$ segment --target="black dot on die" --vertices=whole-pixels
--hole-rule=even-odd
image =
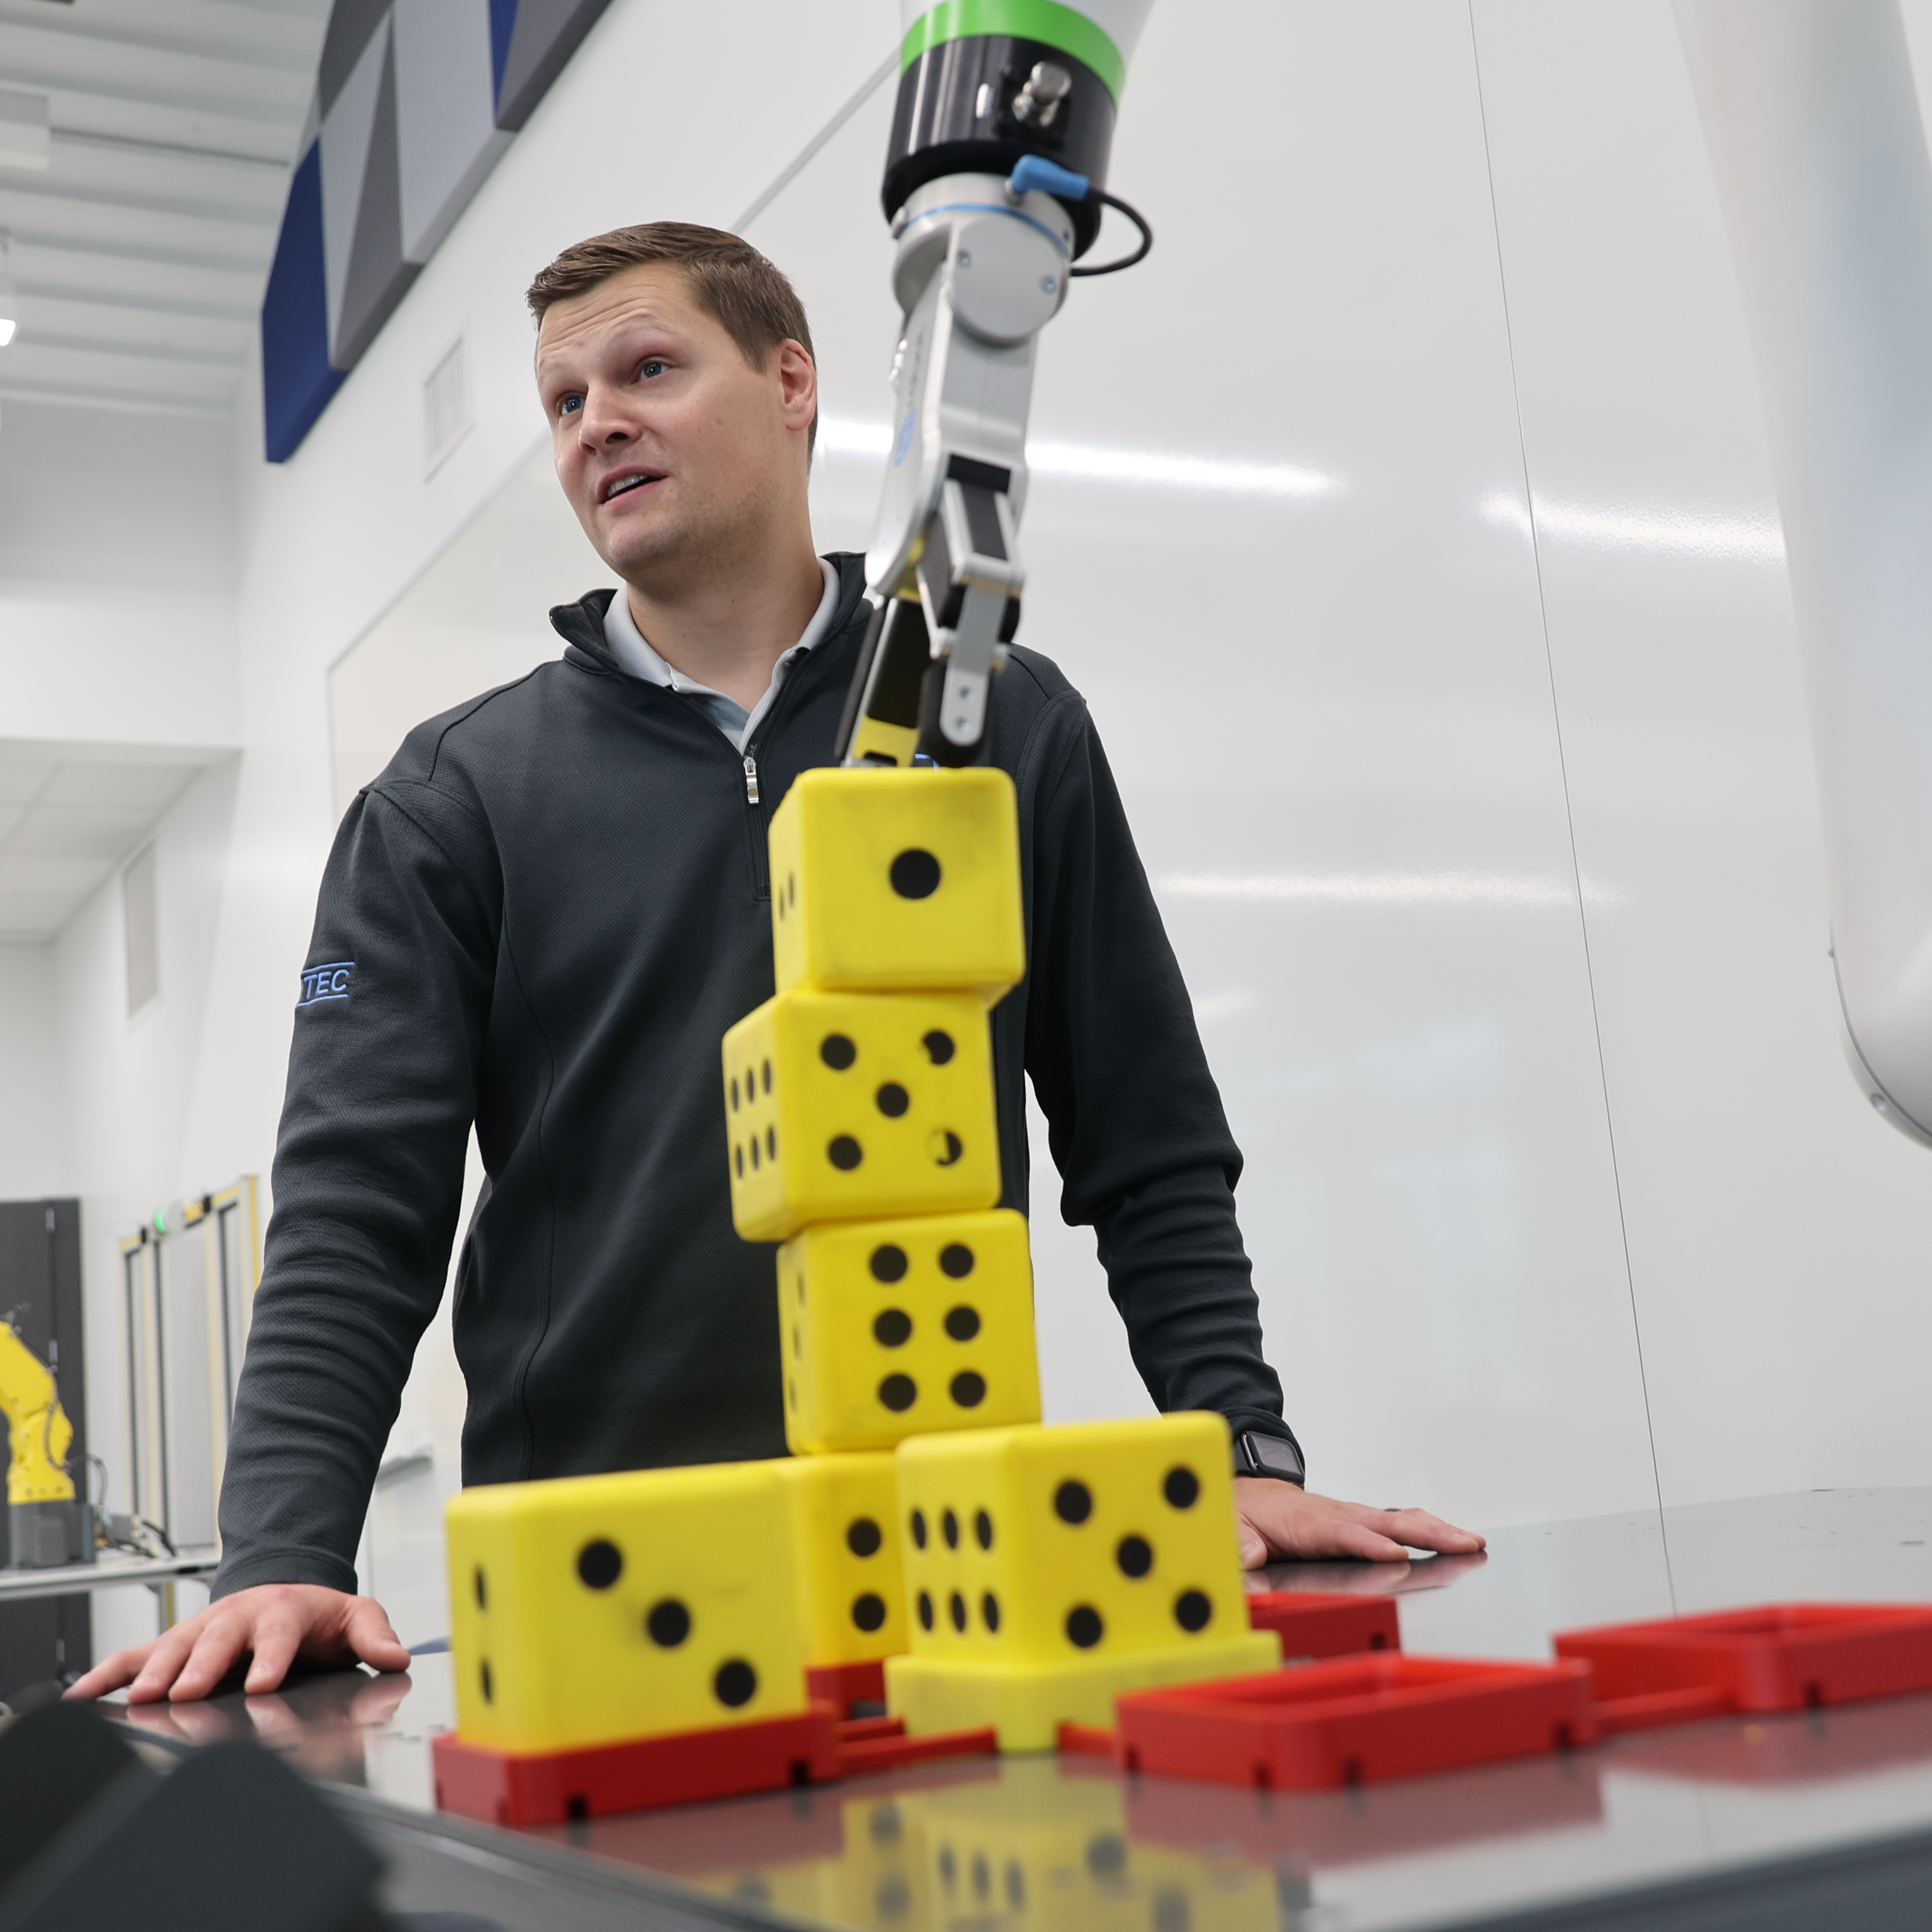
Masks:
[[[474,1568],[473,1587],[476,1604],[479,1610],[487,1610],[487,1592],[484,1572],[479,1564]]]
[[[958,1518],[953,1510],[949,1508],[944,1512],[941,1520],[942,1534],[947,1547],[955,1550],[958,1546],[959,1527]]]
[[[1176,1600],[1174,1612],[1176,1621],[1184,1630],[1192,1634],[1205,1628],[1212,1616],[1212,1603],[1206,1594],[1196,1588],[1184,1592]]]
[[[754,1134],[749,1143],[752,1166],[754,1172],[758,1170],[760,1164],[760,1142]]]
[[[1090,1492],[1084,1484],[1070,1479],[1062,1483],[1054,1492],[1054,1504],[1056,1514],[1069,1525],[1078,1525],[1086,1521],[1092,1512],[1093,1500]]]
[[[1180,1887],[1169,1886],[1161,1888],[1155,1896],[1152,1916],[1153,1932],[1188,1932],[1192,1920],[1187,1893]]]
[[[892,862],[888,873],[893,890],[900,896],[914,900],[928,898],[938,889],[943,872],[938,860],[931,852],[916,848],[902,850]]]
[[[927,1546],[928,1535],[926,1521],[922,1510],[915,1508],[910,1513],[909,1524],[910,1535],[916,1547],[922,1550]]]
[[[736,1172],[738,1177],[742,1179],[745,1172],[745,1162],[742,1148],[741,1144],[734,1150],[734,1156]]]
[[[917,1397],[916,1386],[912,1378],[903,1374],[896,1373],[885,1378],[878,1386],[878,1399],[888,1409],[900,1414],[913,1406]]]
[[[933,1629],[934,1621],[934,1608],[930,1594],[922,1589],[919,1594],[916,1602],[916,1611],[922,1629],[928,1632]]]
[[[912,1321],[904,1312],[896,1308],[883,1310],[875,1318],[872,1328],[875,1339],[883,1347],[894,1348],[902,1346],[910,1338],[913,1330]]]
[[[733,1112],[737,1111],[740,1106],[740,1094],[738,1082],[735,1076],[731,1078],[729,1084],[729,1098],[730,1108]]]
[[[951,1036],[941,1029],[934,1028],[923,1036],[922,1042],[932,1064],[942,1066],[949,1063],[954,1057],[956,1048]]]
[[[1000,1626],[1000,1606],[996,1596],[990,1590],[982,1595],[981,1607],[982,1621],[986,1629],[991,1633],[997,1633]]]
[[[1069,1640],[1078,1648],[1091,1649],[1100,1642],[1104,1631],[1104,1624],[1099,1612],[1089,1605],[1076,1606],[1067,1616],[1064,1628]]]
[[[952,1280],[963,1280],[973,1271],[976,1258],[973,1250],[963,1243],[950,1243],[941,1252],[939,1260],[942,1272]]]
[[[479,1670],[481,1692],[485,1702],[494,1702],[493,1679],[490,1664],[486,1658],[481,1660]]]
[[[609,1588],[617,1580],[623,1570],[623,1558],[616,1546],[608,1540],[597,1539],[586,1544],[579,1552],[576,1564],[578,1576],[586,1587],[598,1590]]]
[[[906,1088],[896,1082],[886,1082],[878,1088],[875,1095],[875,1102],[880,1112],[888,1118],[897,1118],[904,1115],[910,1107],[910,1097]]]
[[[928,1142],[928,1150],[936,1164],[944,1167],[949,1167],[957,1163],[963,1152],[963,1143],[956,1134],[950,1130],[943,1130],[934,1134]]]
[[[750,1664],[741,1659],[732,1659],[721,1665],[713,1677],[712,1688],[718,1700],[729,1708],[737,1708],[748,1702],[755,1694],[758,1685],[757,1674]]]
[[[895,1283],[904,1277],[908,1268],[908,1258],[903,1249],[893,1244],[884,1244],[873,1250],[869,1262],[870,1270],[874,1279],[884,1284]]]
[[[820,1051],[821,1059],[826,1066],[837,1071],[845,1071],[855,1064],[857,1055],[856,1046],[848,1036],[835,1033],[826,1035],[821,1042]]]
[[[646,1630],[652,1641],[662,1647],[671,1649],[682,1645],[688,1636],[692,1623],[688,1608],[676,1598],[667,1598],[654,1605],[646,1618]]]
[[[956,1631],[962,1634],[967,1629],[968,1611],[963,1597],[956,1591],[950,1594],[949,1604],[949,1614]]]
[[[949,1310],[944,1320],[944,1331],[954,1340],[962,1342],[972,1340],[980,1331],[981,1321],[976,1310],[968,1306],[960,1305]]]
[[[976,1513],[974,1522],[976,1539],[982,1550],[989,1551],[992,1546],[994,1538],[993,1525],[989,1514],[982,1508]]]
[[[875,1593],[866,1592],[856,1598],[851,1607],[851,1616],[855,1626],[862,1632],[872,1633],[881,1628],[886,1618],[886,1606],[883,1599]]]
[[[984,1400],[988,1388],[982,1376],[975,1371],[964,1370],[954,1376],[950,1386],[950,1392],[955,1405],[968,1408],[976,1408]]]
[[[1192,1471],[1184,1466],[1178,1466],[1168,1472],[1163,1481],[1163,1494],[1169,1505],[1179,1510],[1192,1508],[1200,1494],[1200,1482]]]
[[[775,1160],[776,1157],[776,1130],[774,1126],[768,1126],[765,1138],[766,1150],[768,1159]]]
[[[772,1090],[773,1082],[772,1064],[768,1059],[762,1063],[762,1081],[764,1090],[768,1096]]]
[[[1110,1833],[1095,1837],[1086,1848],[1085,1862],[1090,1874],[1100,1879],[1117,1876],[1125,1868],[1127,1856],[1126,1846],[1120,1838]]]
[[[832,1165],[842,1171],[849,1172],[857,1168],[862,1158],[862,1149],[857,1140],[849,1135],[840,1135],[834,1138],[828,1144],[827,1156]],[[756,1150],[754,1142],[754,1162]]]
[[[860,1558],[868,1558],[878,1553],[883,1544],[883,1535],[878,1523],[869,1517],[862,1516],[854,1520],[848,1526],[845,1538],[848,1548],[854,1555]]]
[[[1131,1534],[1123,1538],[1116,1548],[1116,1560],[1120,1570],[1127,1576],[1137,1579],[1146,1576],[1153,1566],[1154,1552],[1148,1541],[1139,1535]]]

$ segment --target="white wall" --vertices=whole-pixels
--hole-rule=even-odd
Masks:
[[[1744,333],[1688,90],[1664,0],[1198,0],[1156,8],[1126,97],[1113,184],[1148,208],[1160,244],[1132,275],[1079,286],[1042,349],[1025,640],[1058,658],[1090,697],[1172,930],[1248,1166],[1240,1196],[1273,1354],[1323,1486],[1499,1523],[1816,1484],[1932,1481],[1909,1377],[1928,1338],[1915,1270],[1932,1226],[1932,1166],[1867,1114],[1835,1061],[1810,774],[1781,560]],[[68,1164],[102,1244],[160,1200],[268,1167],[312,896],[350,764],[379,756],[383,692],[431,708],[554,650],[542,608],[594,582],[542,480],[520,289],[559,244],[602,227],[664,214],[728,224],[782,173],[874,70],[895,38],[891,0],[692,9],[617,0],[291,464],[265,467],[251,400],[237,412],[236,762],[200,778],[163,825],[164,1003],[143,1028],[113,1018],[118,910],[98,897],[56,950]],[[889,99],[865,102],[747,231],[799,280],[819,339],[827,418],[814,500],[822,544],[862,542],[876,488],[892,324],[875,188]],[[1060,1228],[1046,1173],[1036,1175],[1042,1354],[1054,1414],[1115,1413],[1142,1402],[1083,1234]],[[410,586],[467,530],[492,538],[492,603],[468,684],[447,602]],[[420,382],[459,332],[467,338],[476,428],[432,478],[422,476]],[[406,1421],[450,1466],[448,1363],[433,1340]],[[99,1348],[118,1347],[100,1243],[88,1252]],[[386,1536],[406,1541],[416,1502],[385,1492]],[[728,118],[690,74],[742,78]],[[78,676],[43,707],[87,704]]]
[[[234,679],[236,483],[231,427],[224,416],[138,413],[9,400],[0,423],[0,738],[197,747],[232,742],[238,717]]]
[[[0,944],[0,1199],[28,1199],[61,1193],[68,1179],[56,1029],[53,948],[48,945]]]

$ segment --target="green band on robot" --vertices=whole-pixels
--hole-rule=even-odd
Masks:
[[[902,70],[929,49],[958,39],[997,34],[1043,43],[1069,54],[1094,71],[1118,104],[1125,80],[1125,62],[1120,51],[1106,32],[1084,15],[1052,0],[940,0],[912,24],[902,46]]]

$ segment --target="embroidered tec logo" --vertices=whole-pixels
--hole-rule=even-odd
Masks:
[[[348,998],[354,962],[332,963],[305,968],[302,976],[301,993],[296,1010],[320,1002]]]

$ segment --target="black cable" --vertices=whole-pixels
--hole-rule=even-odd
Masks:
[[[1146,257],[1152,247],[1153,238],[1150,225],[1139,212],[1120,198],[1104,190],[1093,190],[1094,198],[1125,214],[1138,229],[1142,239],[1137,249],[1130,254],[1095,266],[1072,266],[1068,272],[1071,277],[1092,277],[1113,273],[1135,266]]]

